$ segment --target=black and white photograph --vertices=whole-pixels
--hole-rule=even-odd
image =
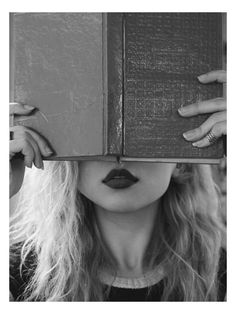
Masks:
[[[227,11],[215,12],[213,7],[211,12],[131,12],[49,12],[9,12],[9,76],[10,80],[9,121],[10,214],[9,219],[9,302],[112,302],[172,302],[226,302],[227,239],[226,235],[227,153],[226,75],[227,63]]]

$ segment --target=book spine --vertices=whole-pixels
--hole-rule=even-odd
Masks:
[[[107,41],[107,85],[108,87],[107,102],[106,127],[107,125],[105,155],[123,155],[123,60],[122,56],[123,52],[123,14],[119,13],[108,13],[106,17]]]

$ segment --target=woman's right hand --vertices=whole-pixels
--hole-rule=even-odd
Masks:
[[[33,163],[38,169],[43,169],[42,155],[46,157],[50,156],[53,152],[44,138],[34,131],[26,127],[18,125],[16,126],[10,127],[10,132],[11,136],[10,141],[10,197],[16,194],[20,189],[22,185],[24,177],[25,166],[31,168]],[[34,107],[17,103],[10,103],[10,118],[15,115],[18,116],[23,116],[32,114],[35,108]],[[19,153],[21,154],[22,158],[16,158]]]

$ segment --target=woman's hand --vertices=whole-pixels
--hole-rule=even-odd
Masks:
[[[223,135],[226,135],[226,102],[225,98],[216,98],[200,102],[183,107],[179,108],[178,113],[183,117],[191,117],[200,114],[207,113],[211,113],[213,114],[202,124],[197,128],[186,132],[182,136],[188,141],[193,142],[192,145],[199,148],[208,146],[215,142],[217,139]],[[210,83],[216,81],[222,83],[226,83],[226,71],[222,70],[218,70],[209,72],[198,77],[199,81],[204,84]]]
[[[43,169],[43,163],[41,155],[45,156],[49,156],[53,153],[45,140],[39,134],[34,131],[23,126],[14,126],[10,128],[10,198],[20,190],[24,178],[25,166],[31,168],[33,163],[38,169]],[[35,108],[30,106],[24,105],[17,103],[10,103],[10,118],[15,115],[20,116],[28,115],[32,114]]]

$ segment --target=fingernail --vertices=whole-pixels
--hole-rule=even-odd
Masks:
[[[182,107],[178,109],[179,114],[183,115],[184,114],[188,111],[187,110],[185,107]]]
[[[192,143],[192,146],[200,148],[203,146],[203,143],[199,141],[200,142],[196,142]]]
[[[207,76],[206,74],[201,74],[203,75],[200,75],[197,77],[199,81],[203,81]]]
[[[36,109],[35,108],[35,107],[28,105],[23,105],[25,109],[30,110]]]
[[[188,131],[184,133],[183,132],[183,137],[187,140],[191,140],[194,136],[195,132],[193,131]]]
[[[48,155],[53,153],[53,152],[50,148],[46,146],[44,149],[46,154],[48,154]]]

